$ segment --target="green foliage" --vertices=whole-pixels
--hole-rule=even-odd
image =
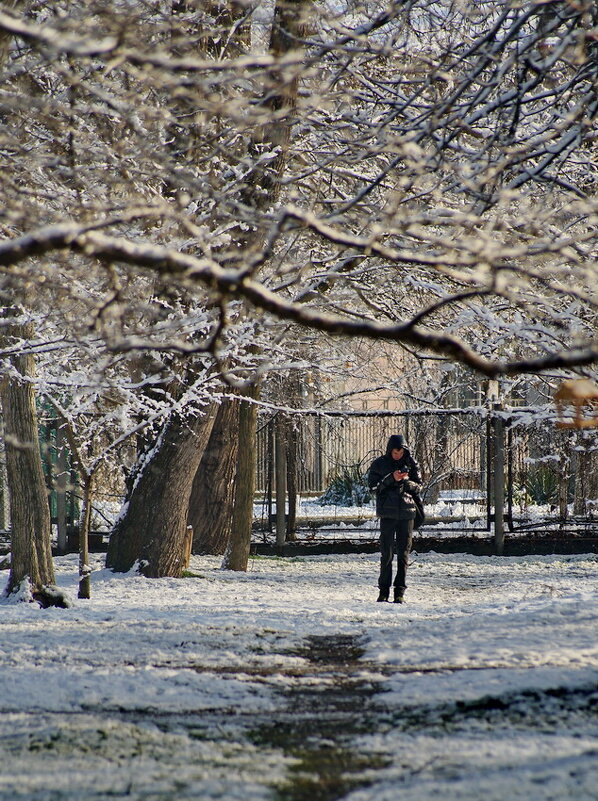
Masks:
[[[534,502],[526,487],[524,482],[523,484],[521,483],[514,487],[513,494],[513,500],[520,508],[524,509],[530,506]]]
[[[532,503],[540,505],[557,503],[559,490],[558,475],[556,471],[544,465],[540,465],[531,469],[527,474],[522,489],[529,497]]]
[[[332,477],[330,484],[323,494],[316,502],[322,505],[355,506],[367,505],[371,500],[372,494],[367,485],[366,477],[359,463],[341,469],[339,473]]]

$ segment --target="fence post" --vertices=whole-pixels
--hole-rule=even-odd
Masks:
[[[286,537],[286,453],[284,437],[284,421],[280,413],[276,420],[274,431],[275,469],[275,489],[276,511],[276,545],[277,549],[283,549]]]
[[[496,553],[501,556],[504,551],[504,506],[505,484],[505,429],[504,420],[500,414],[503,408],[502,403],[493,403],[493,410],[500,413],[494,415],[494,432],[493,477],[494,512],[494,540]]]
[[[513,510],[514,480],[514,469],[513,464],[514,444],[513,429],[509,422],[507,425],[506,438],[506,463],[507,471],[506,494],[507,501],[506,520],[510,532],[514,531]]]
[[[571,462],[570,455],[567,451],[567,446],[563,442],[562,451],[562,457],[559,463],[558,480],[558,493],[559,515],[561,526],[567,522],[568,514],[568,503],[570,476]]]

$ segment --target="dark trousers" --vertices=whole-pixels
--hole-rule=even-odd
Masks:
[[[413,520],[397,520],[390,518],[380,518],[380,545],[381,553],[378,585],[381,590],[389,590],[392,582],[392,570],[393,556],[396,545],[397,561],[397,569],[394,584],[394,588],[405,589],[408,560],[412,544]]]

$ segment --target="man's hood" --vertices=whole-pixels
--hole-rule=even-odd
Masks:
[[[390,457],[393,449],[408,449],[404,439],[403,435],[397,434],[390,436],[387,444],[386,455]]]

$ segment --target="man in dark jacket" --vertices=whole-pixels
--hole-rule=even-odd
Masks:
[[[388,601],[392,577],[392,566],[395,541],[398,561],[394,587],[394,603],[402,603],[406,586],[406,575],[416,511],[413,495],[420,493],[422,480],[418,466],[407,448],[402,435],[391,435],[388,441],[386,454],[376,459],[370,467],[368,478],[369,487],[376,492],[376,512],[380,520],[380,541],[381,553],[378,602]]]

